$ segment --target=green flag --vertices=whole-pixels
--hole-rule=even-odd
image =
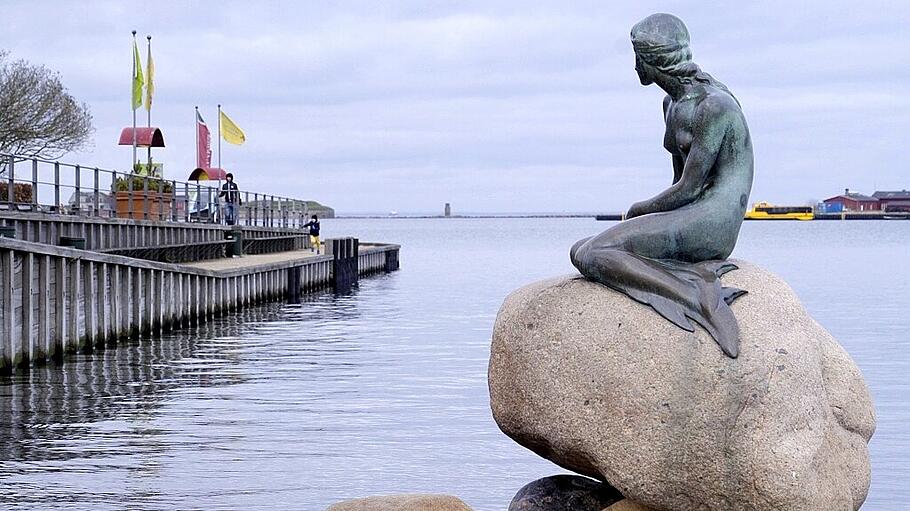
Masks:
[[[133,58],[132,98],[132,106],[134,110],[142,106],[143,100],[143,88],[144,82],[141,61],[136,41],[134,36],[133,49],[134,47]]]
[[[149,42],[147,60],[147,67],[146,80],[147,78],[145,101],[145,109],[150,112],[151,109],[154,90],[154,71],[155,69],[150,47],[150,39]]]

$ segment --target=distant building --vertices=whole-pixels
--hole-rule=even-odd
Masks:
[[[902,190],[898,191],[877,191],[871,196],[879,200],[881,210],[888,212],[898,212],[903,211],[910,212],[910,191],[906,190]]]
[[[844,193],[824,200],[823,203],[827,212],[854,211],[876,211],[881,209],[881,205],[879,199],[872,196],[865,195],[845,189]]]
[[[79,211],[83,214],[95,216],[95,195],[94,191],[80,191],[78,195],[78,208],[77,205],[77,194],[73,193],[69,198],[68,207],[70,211]],[[99,192],[98,197],[98,209],[97,216],[114,216],[113,200],[109,194],[103,192]]]
[[[450,203],[445,203],[444,212],[444,216],[446,217],[450,217],[451,215],[451,207]]]

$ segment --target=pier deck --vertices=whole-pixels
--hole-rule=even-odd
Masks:
[[[316,254],[309,249],[264,254],[246,255],[241,257],[214,259],[182,264],[185,266],[208,270],[215,272],[247,268],[276,263],[301,263],[320,256],[327,257],[323,254]]]

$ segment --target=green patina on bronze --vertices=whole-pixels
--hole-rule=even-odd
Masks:
[[[664,146],[672,156],[674,178],[670,187],[650,199],[632,204],[625,221],[596,236],[578,241],[570,251],[571,260],[583,275],[653,307],[660,314],[684,330],[695,331],[690,319],[706,329],[728,356],[736,358],[739,352],[739,328],[729,304],[746,291],[721,286],[719,276],[737,267],[725,261],[734,248],[744,216],[753,178],[753,150],[748,128],[739,103],[728,89],[692,62],[688,31],[681,20],[669,14],[654,14],[635,24],[631,34],[636,60],[636,70],[643,85],[657,84],[668,94],[663,103],[666,126]]]

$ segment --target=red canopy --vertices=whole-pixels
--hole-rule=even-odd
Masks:
[[[156,127],[135,127],[137,147],[165,147],[163,135],[160,129]],[[133,128],[127,127],[122,130],[119,141],[119,145],[124,145],[133,146]]]
[[[227,172],[223,169],[219,168],[195,168],[192,172],[188,179],[193,181],[214,180],[225,180]]]

